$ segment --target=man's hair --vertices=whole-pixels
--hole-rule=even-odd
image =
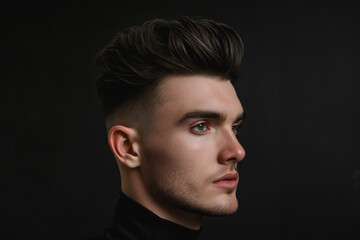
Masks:
[[[105,119],[121,106],[125,106],[152,94],[161,80],[170,75],[204,75],[220,77],[222,79],[234,81],[243,53],[243,45],[240,37],[233,29],[226,25],[212,20],[199,18],[182,17],[172,20],[156,19],[145,22],[142,26],[131,27],[117,34],[113,41],[100,52],[96,59],[96,64],[100,72],[97,81],[97,89]]]

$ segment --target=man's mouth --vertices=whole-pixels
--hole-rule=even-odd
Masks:
[[[228,189],[235,189],[237,186],[238,173],[236,172],[231,172],[224,175],[218,179],[213,182],[217,188],[218,187]]]

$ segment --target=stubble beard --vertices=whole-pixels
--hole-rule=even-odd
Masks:
[[[220,216],[232,214],[238,209],[238,202],[236,196],[236,189],[232,189],[216,191],[209,197],[205,199],[205,191],[208,190],[213,181],[213,177],[209,177],[202,186],[196,183],[199,182],[186,172],[173,170],[170,175],[168,171],[165,170],[168,168],[163,166],[164,162],[152,161],[149,159],[160,159],[154,152],[150,151],[142,155],[147,157],[146,158],[143,165],[143,170],[142,174],[144,183],[148,192],[157,204],[169,211],[178,210],[200,215],[205,216]],[[223,195],[221,197],[217,196],[219,194]],[[188,181],[184,181],[185,178]]]
[[[236,196],[236,189],[230,190],[224,193],[224,201],[221,202],[210,199],[205,200],[203,199],[199,199],[195,190],[191,191],[191,187],[187,188],[183,188],[172,185],[173,181],[168,181],[167,184],[161,185],[158,181],[154,181],[149,187],[149,191],[153,198],[159,203],[169,209],[174,208],[179,210],[188,212],[199,215],[206,216],[219,216],[228,215],[232,214],[236,212],[238,208],[238,202]]]

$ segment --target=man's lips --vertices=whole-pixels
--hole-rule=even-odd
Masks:
[[[234,189],[237,187],[237,183],[238,173],[236,172],[232,172],[224,175],[213,182],[217,187],[228,189]]]

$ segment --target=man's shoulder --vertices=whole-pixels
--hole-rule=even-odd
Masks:
[[[96,237],[81,239],[84,240],[122,240],[120,239],[116,239],[109,237],[104,234],[104,235]]]

